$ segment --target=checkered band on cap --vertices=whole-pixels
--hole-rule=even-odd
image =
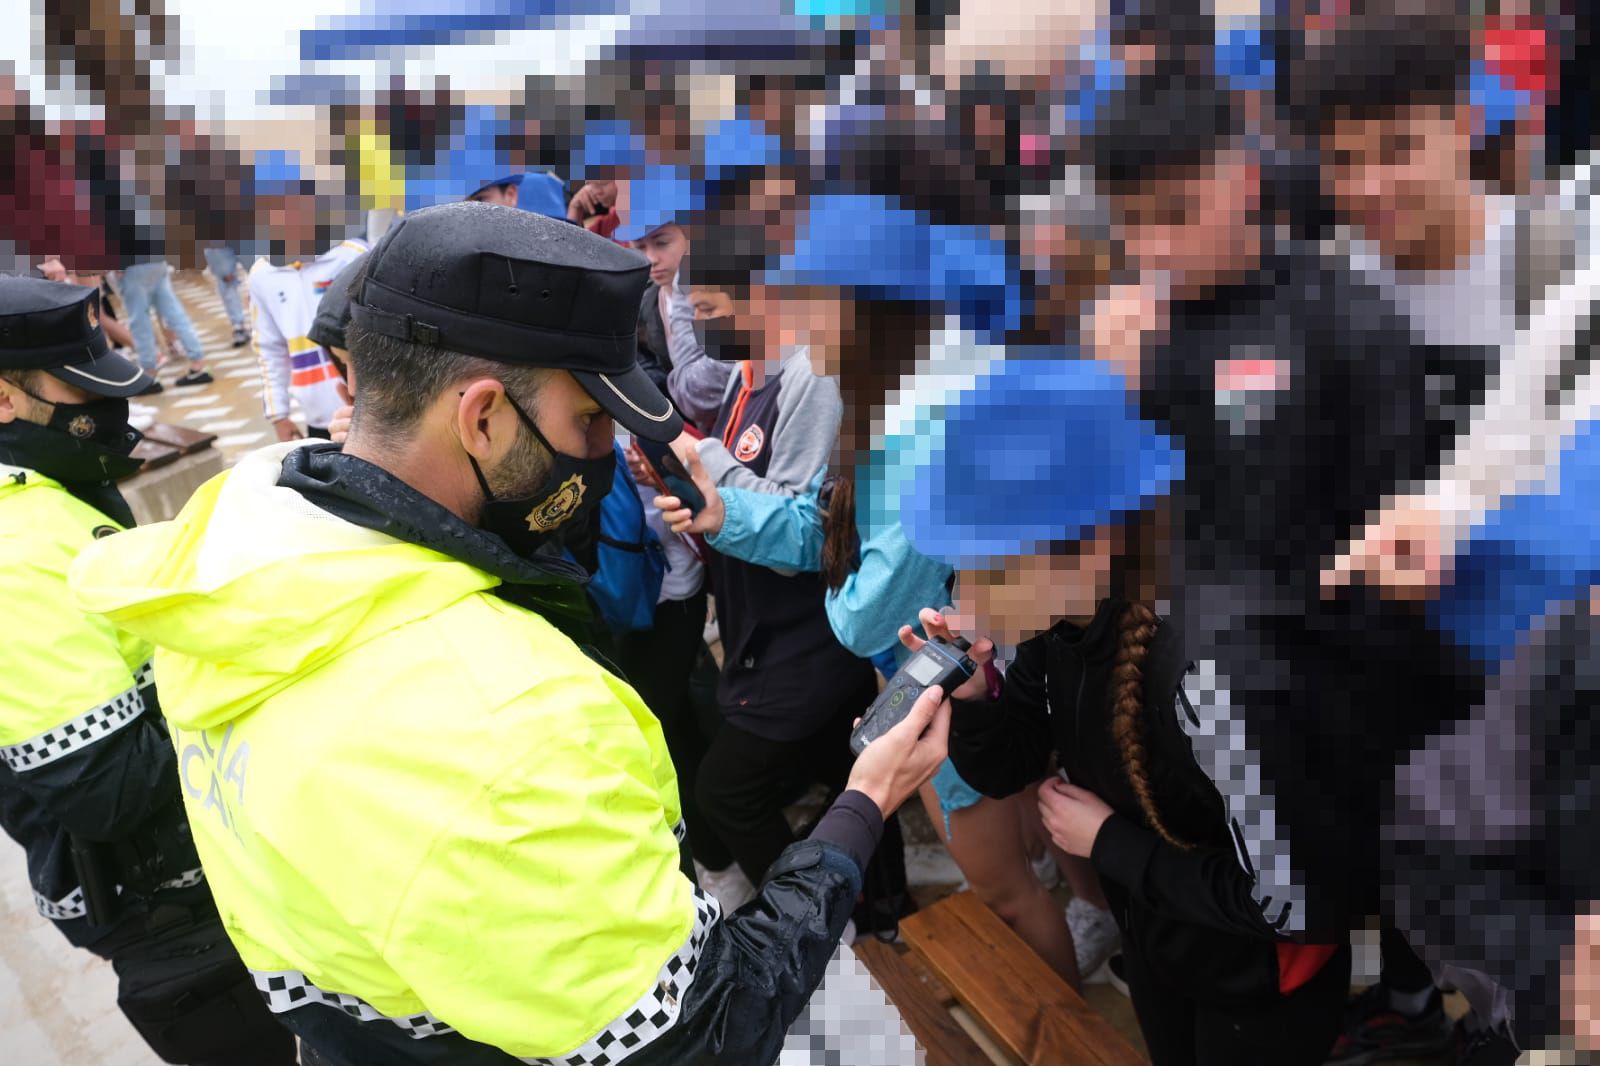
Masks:
[[[453,1028],[427,1012],[401,1017],[386,1016],[356,996],[319,989],[304,973],[297,971],[252,971],[252,977],[272,1013],[282,1013],[309,1005],[325,1005],[363,1022],[383,1021],[397,1026],[415,1040],[454,1032]]]
[[[31,739],[0,748],[0,757],[13,772],[22,773],[56,761],[112,734],[139,716],[145,705],[136,686],[82,714]]]
[[[685,995],[694,978],[709,930],[722,919],[720,903],[697,888],[693,890],[696,909],[695,924],[683,945],[662,967],[653,986],[631,1007],[587,1043],[565,1056],[524,1059],[532,1066],[610,1066],[624,1062],[675,1024]]]
[[[76,887],[66,896],[53,901],[35,891],[34,895],[36,906],[40,914],[49,919],[59,921],[81,918],[87,916],[87,908],[82,887]]]

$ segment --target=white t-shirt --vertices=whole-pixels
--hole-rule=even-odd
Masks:
[[[1516,204],[1512,197],[1494,196],[1487,198],[1484,240],[1468,258],[1451,270],[1422,272],[1397,271],[1368,241],[1353,241],[1352,258],[1354,265],[1391,298],[1421,340],[1437,346],[1490,347],[1499,350],[1509,345],[1516,335],[1515,294],[1516,261],[1515,234]]]

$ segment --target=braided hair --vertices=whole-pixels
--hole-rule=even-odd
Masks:
[[[1157,616],[1146,603],[1135,601],[1124,605],[1118,620],[1118,644],[1112,669],[1111,714],[1110,726],[1112,737],[1120,752],[1125,773],[1149,826],[1166,842],[1186,851],[1191,845],[1175,836],[1167,827],[1156,805],[1147,770],[1142,720],[1144,701],[1142,669],[1157,627]]]

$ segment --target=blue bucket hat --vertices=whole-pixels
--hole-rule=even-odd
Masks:
[[[642,175],[630,181],[628,190],[629,200],[627,214],[623,222],[612,235],[614,239],[622,241],[638,240],[669,223],[682,221],[703,205],[703,186],[693,179],[689,170],[682,167],[659,165],[646,168]]]
[[[918,551],[958,569],[989,568],[1002,559],[1039,552],[1052,543],[1080,540],[1096,527],[1141,510],[1183,477],[1183,455],[1174,442],[1137,416],[1125,380],[1101,362],[1063,358],[1009,360],[978,382],[935,425],[927,452],[901,488],[899,511],[908,538]]]
[[[886,196],[857,194],[826,194],[813,197],[792,249],[760,277],[764,284],[783,287],[815,286],[846,289],[863,298],[912,300],[939,303],[961,314],[964,324],[981,333],[1003,331],[1016,325],[1021,316],[1021,290],[1003,244],[975,227],[932,224],[925,214],[902,207]]]

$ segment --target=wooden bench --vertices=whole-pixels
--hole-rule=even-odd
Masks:
[[[901,921],[902,934],[911,951],[903,955],[883,944],[859,943],[854,950],[882,986],[928,1054],[929,1064],[994,1063],[950,1012],[958,1004],[1007,1056],[1031,1066],[1144,1066],[1146,1060],[972,893],[966,891],[945,899]]]

